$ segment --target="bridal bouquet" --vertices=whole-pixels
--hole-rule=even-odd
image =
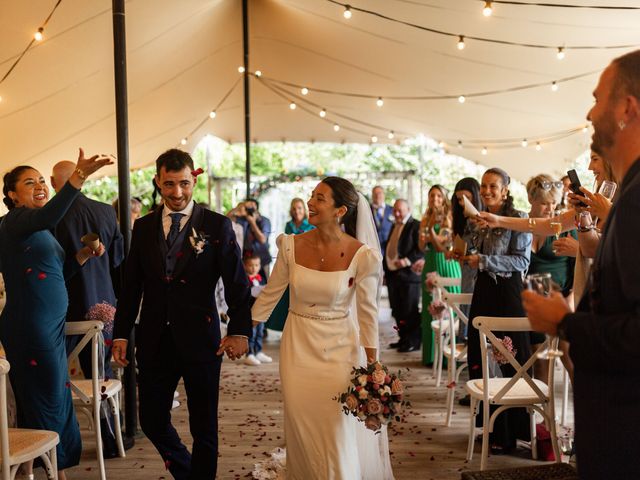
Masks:
[[[407,401],[403,400],[404,389],[399,374],[390,374],[388,368],[377,362],[366,367],[354,367],[352,371],[353,376],[347,391],[339,394],[336,400],[342,405],[343,411],[346,415],[353,415],[363,422],[367,428],[378,433],[383,425],[389,425],[393,420],[400,422],[402,407],[409,405]]]

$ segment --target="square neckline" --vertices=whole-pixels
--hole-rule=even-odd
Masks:
[[[295,250],[295,242],[294,235],[290,235],[291,240],[292,244],[292,256],[293,264],[298,267],[303,268],[310,271],[324,273],[341,273],[349,271],[353,263],[355,258],[365,245],[364,243],[357,249],[348,265],[346,269],[342,270],[323,271],[321,270],[313,269],[297,263],[296,259]]]

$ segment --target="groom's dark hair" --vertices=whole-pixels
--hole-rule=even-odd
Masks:
[[[156,172],[159,176],[162,167],[164,167],[166,171],[180,171],[187,167],[192,171],[194,170],[194,161],[188,153],[178,149],[170,149],[160,155],[156,161]]]

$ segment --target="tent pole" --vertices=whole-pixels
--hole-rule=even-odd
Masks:
[[[248,0],[242,0],[243,43],[244,72],[243,74],[244,90],[244,103],[245,125],[245,171],[246,193],[246,198],[251,197],[251,187],[250,189],[251,173],[250,142],[250,111],[249,88],[249,55],[248,12]]]
[[[120,227],[124,240],[125,258],[128,253],[131,235],[130,210],[129,150],[128,137],[128,111],[127,88],[125,10],[124,6],[125,0],[112,0],[115,88],[118,180],[118,196]],[[135,362],[131,361],[129,366],[125,368],[123,381],[125,400],[125,422],[126,436],[133,441],[137,428],[137,411]],[[127,348],[127,358],[134,359],[134,351],[135,335],[132,331]],[[124,268],[120,268],[120,286],[124,283]]]

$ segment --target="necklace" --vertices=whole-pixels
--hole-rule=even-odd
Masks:
[[[319,253],[320,250],[318,241],[316,238],[316,249]],[[325,262],[325,257],[323,256],[320,257],[320,262],[323,263]],[[343,233],[341,231],[340,234],[338,241],[339,243],[342,238]],[[341,258],[344,257],[344,252],[340,252],[340,256]]]

